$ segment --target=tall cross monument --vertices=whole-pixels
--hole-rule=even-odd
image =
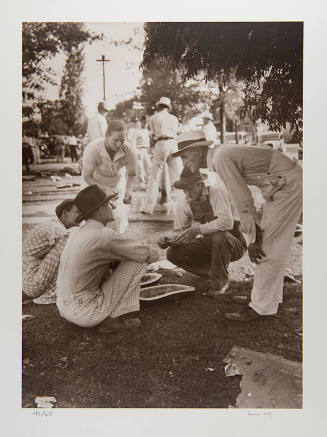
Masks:
[[[110,62],[110,60],[109,59],[105,59],[105,55],[102,55],[101,59],[97,59],[96,61],[98,62],[102,62],[103,78],[103,98],[104,102],[106,100],[105,85],[105,62]]]

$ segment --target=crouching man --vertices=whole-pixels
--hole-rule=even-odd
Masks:
[[[23,242],[22,255],[22,275],[23,303],[29,303],[32,299],[34,303],[45,304],[56,303],[56,283],[60,259],[60,257],[69,235],[68,229],[76,226],[75,220],[79,214],[79,212],[74,203],[73,199],[66,199],[57,206],[55,210],[57,216],[60,223],[50,223],[39,225],[29,232]]]
[[[223,183],[218,180],[212,185],[205,186],[204,177],[200,172],[194,173],[185,168],[182,172],[180,179],[174,184],[175,188],[182,189],[185,195],[178,204],[174,223],[175,235],[166,236],[159,240],[158,245],[163,248],[170,246],[167,251],[167,259],[176,265],[194,274],[208,279],[209,290],[208,294],[214,297],[225,293],[228,288],[228,266],[231,261],[235,261],[242,257],[246,250],[246,242],[240,231],[238,222],[234,221],[232,207],[228,193]]]
[[[139,326],[141,322],[137,317],[123,320],[119,316],[139,310],[139,296],[141,279],[145,272],[147,264],[158,260],[158,255],[149,245],[146,241],[137,241],[120,236],[117,232],[107,227],[107,223],[114,220],[112,210],[115,208],[111,200],[118,194],[107,194],[97,185],[90,185],[78,193],[75,199],[75,203],[81,213],[77,221],[85,220],[85,224],[81,225],[76,233],[72,234],[68,240],[62,255],[59,270],[57,285],[57,306],[62,317],[70,322],[82,327],[93,327],[101,324],[100,328],[104,332],[109,331],[122,330]]]

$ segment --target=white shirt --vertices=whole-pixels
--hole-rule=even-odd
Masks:
[[[67,144],[70,145],[77,146],[77,139],[76,137],[72,135],[73,136],[69,136],[67,139]]]
[[[88,140],[89,142],[93,140],[94,139],[104,137],[107,129],[107,122],[106,118],[102,114],[98,113],[97,114],[90,118],[89,117],[87,129]]]
[[[105,147],[105,138],[98,138],[89,143],[85,149],[83,156],[83,170],[91,174],[98,184],[105,192],[107,188],[120,192],[121,192],[124,186],[126,170],[127,169],[129,175],[134,177],[137,164],[137,154],[133,147],[127,143],[118,150],[115,155],[113,161],[111,158]]]
[[[171,114],[167,110],[163,110],[159,112],[150,117],[149,122],[149,127],[152,133],[154,134],[155,138],[166,137],[172,138],[176,138],[178,133],[179,123],[177,117]]]
[[[149,148],[150,145],[149,132],[148,130],[144,128],[145,129],[136,129],[133,135],[133,144],[138,148]]]
[[[209,124],[203,125],[203,130],[205,134],[206,140],[209,141],[217,142],[217,132],[216,128],[212,122],[207,123]]]

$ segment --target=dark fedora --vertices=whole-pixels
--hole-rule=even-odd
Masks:
[[[173,184],[175,188],[180,189],[187,189],[191,187],[196,184],[203,182],[203,178],[200,173],[194,173],[189,170],[190,169],[184,168],[180,176],[180,180],[177,181]]]
[[[177,139],[178,147],[178,151],[173,153],[172,156],[175,157],[180,156],[181,152],[190,148],[197,147],[204,147],[202,146],[208,147],[213,144],[213,141],[207,141],[205,137],[205,133],[201,130],[195,130],[191,131],[188,131],[180,135]]]
[[[113,192],[106,194],[98,185],[94,184],[87,187],[80,191],[75,198],[74,202],[81,214],[77,217],[76,222],[79,222],[87,218],[103,204],[111,199],[118,197],[118,193]]]

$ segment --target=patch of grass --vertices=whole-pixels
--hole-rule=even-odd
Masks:
[[[96,328],[84,329],[73,325],[61,318],[55,305],[40,305],[30,304],[23,306],[23,314],[31,314],[35,318],[23,322],[23,364],[22,407],[35,407],[34,399],[38,396],[54,396],[57,401],[54,407],[59,408],[224,408],[234,404],[240,389],[240,377],[225,377],[223,360],[234,345],[261,352],[267,352],[279,355],[290,360],[302,361],[302,290],[299,284],[284,284],[284,303],[280,306],[279,317],[269,317],[244,324],[225,319],[223,313],[240,308],[227,298],[216,299],[203,295],[207,289],[202,279],[179,269],[161,272],[163,276],[159,283],[182,283],[192,285],[197,289],[193,292],[179,294],[155,301],[141,303],[140,317],[143,323],[139,329],[125,333],[100,334]],[[146,223],[144,227],[133,223],[128,231],[140,238],[149,236],[153,243],[170,228],[169,224]],[[232,275],[231,293],[250,296],[251,282],[238,278],[239,272]],[[301,264],[300,249],[294,245],[289,266],[297,270]],[[164,259],[164,250],[160,255]]]

